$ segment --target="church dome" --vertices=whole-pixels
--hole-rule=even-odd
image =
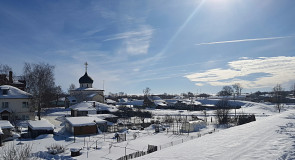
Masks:
[[[79,80],[80,85],[82,83],[91,83],[92,84],[93,83],[93,79],[89,76],[88,75],[86,71],[85,73]]]

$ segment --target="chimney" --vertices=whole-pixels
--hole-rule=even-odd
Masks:
[[[93,102],[93,106],[95,109],[95,102]]]
[[[11,83],[12,85],[13,81],[12,76],[13,72],[11,71],[9,71],[9,83]]]

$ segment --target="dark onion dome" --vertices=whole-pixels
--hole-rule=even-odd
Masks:
[[[80,85],[82,83],[93,83],[93,79],[89,76],[88,75],[86,71],[85,73],[79,80]]]

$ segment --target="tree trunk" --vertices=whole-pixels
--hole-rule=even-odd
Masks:
[[[41,105],[42,104],[38,103],[38,108],[37,115],[39,120],[41,120]]]

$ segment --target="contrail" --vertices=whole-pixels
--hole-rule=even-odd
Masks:
[[[195,45],[206,45],[217,44],[232,43],[242,42],[255,41],[270,40],[279,39],[290,38],[295,36],[284,36],[282,37],[275,37],[263,38],[247,39],[238,40],[224,41],[211,42],[203,43],[199,43]]]

